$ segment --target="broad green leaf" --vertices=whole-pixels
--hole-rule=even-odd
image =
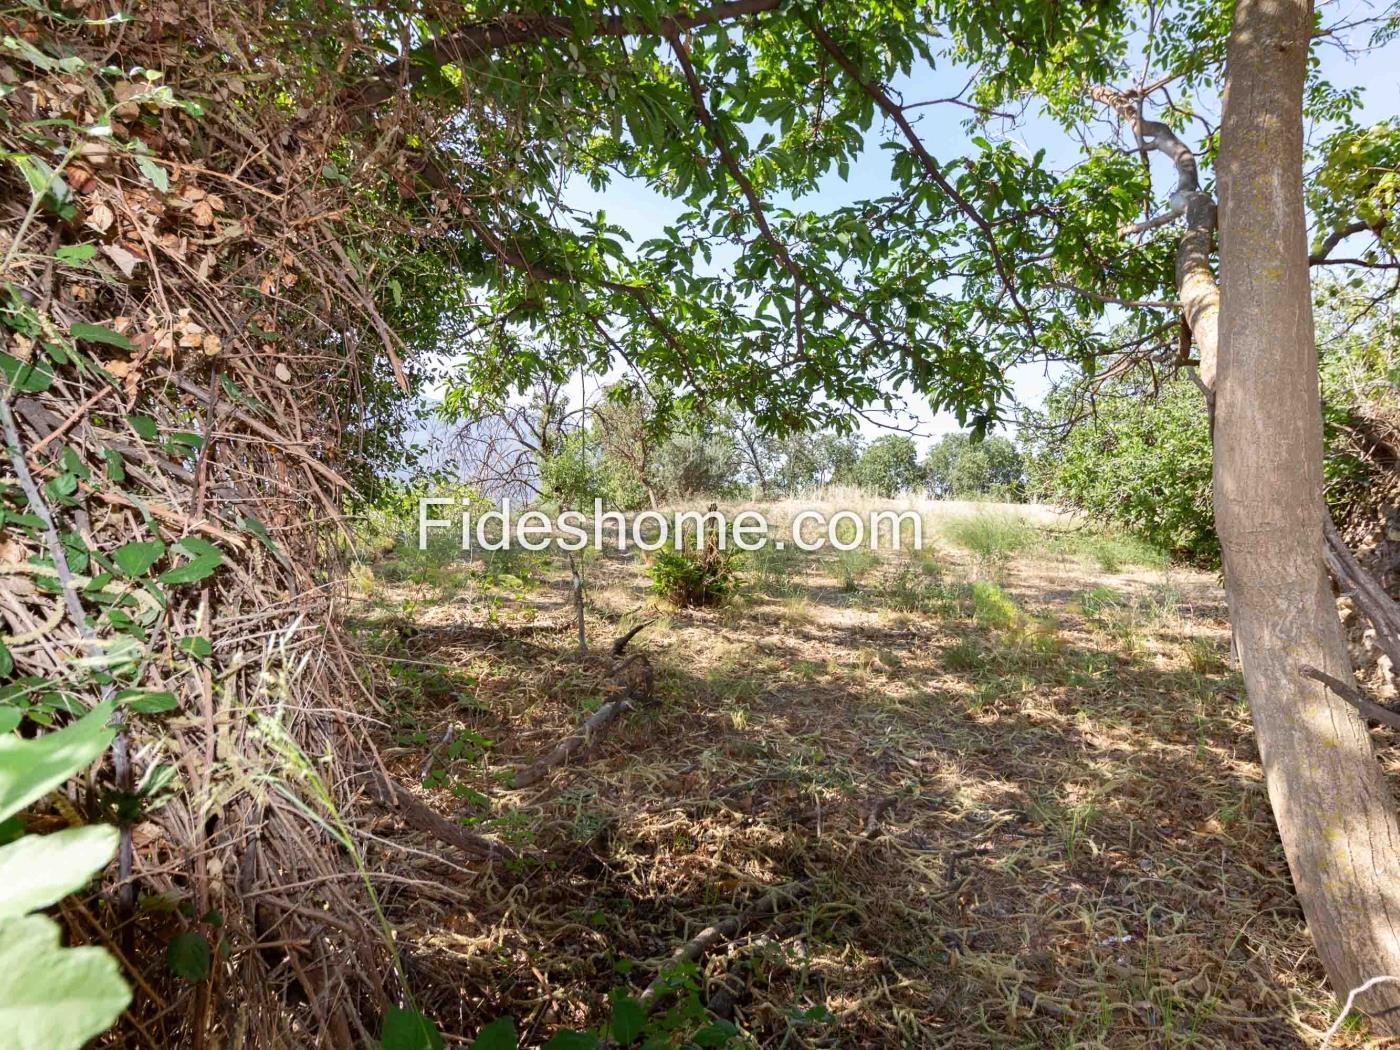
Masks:
[[[134,712],[142,714],[155,714],[167,712],[178,707],[178,702],[174,694],[168,691],[152,691],[141,689],[127,689],[117,694],[116,701]]]
[[[181,565],[166,571],[158,577],[160,582],[171,585],[197,582],[210,576],[223,562],[223,554],[217,553],[201,555]]]
[[[434,1022],[418,1011],[391,1006],[386,1013],[381,1039],[382,1050],[443,1050],[444,1041]]]
[[[150,541],[135,541],[124,544],[113,551],[112,558],[119,569],[128,576],[138,576],[147,571],[164,553],[166,549],[164,543],[158,540]]]
[[[144,156],[138,156],[136,160],[137,166],[145,177],[155,186],[157,190],[163,193],[169,189],[169,181],[168,172],[149,158]]]
[[[84,263],[95,257],[97,248],[91,244],[79,244],[75,245],[66,245],[58,248],[55,254],[58,261],[72,265]]]
[[[637,1000],[624,995],[614,998],[611,1024],[611,1030],[614,1040],[625,1046],[635,1040],[641,1033],[645,1024],[645,1014]]]
[[[90,765],[109,745],[116,732],[106,725],[114,708],[110,700],[99,705],[78,721],[60,730],[44,733],[32,739],[9,736],[0,737],[0,820],[4,820]]]
[[[47,835],[28,835],[0,849],[0,921],[20,916],[55,903],[64,897],[83,888],[95,873],[101,870],[114,855],[118,842],[117,828],[103,825],[91,825],[63,830]]]
[[[131,999],[130,991],[120,974],[116,960],[104,949],[97,947],[61,948],[59,925],[44,915],[31,915],[0,921],[0,1036],[7,1050],[77,1050],[116,1021]]]
[[[0,374],[4,374],[5,386],[16,392],[29,393],[42,393],[48,390],[53,381],[52,369],[46,361],[36,360],[26,363],[8,354],[0,353]]]
[[[544,1050],[596,1050],[600,1045],[599,1041],[595,1036],[585,1033],[574,1031],[561,1031],[554,1034],[544,1045]]]
[[[148,441],[155,440],[158,435],[158,428],[155,420],[148,416],[139,414],[133,414],[126,417],[129,423],[139,436]]]
[[[124,335],[104,326],[80,322],[75,322],[70,329],[70,335],[76,340],[110,345],[120,349],[129,350],[133,348],[131,340]]]
[[[168,944],[166,955],[167,967],[172,974],[192,983],[203,981],[210,976],[212,965],[212,957],[208,942],[203,935],[196,932],[186,932],[175,936]]]
[[[173,545],[175,550],[192,558],[210,555],[217,555],[222,557],[222,553],[218,547],[201,537],[190,535],[182,538]]]
[[[518,1038],[512,1018],[506,1016],[494,1020],[483,1027],[470,1045],[469,1050],[517,1050]]]
[[[9,734],[19,725],[24,715],[19,708],[4,704],[0,709],[0,734]]]

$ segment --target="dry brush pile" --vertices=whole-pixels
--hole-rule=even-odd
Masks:
[[[390,383],[407,384],[395,341],[375,304],[388,278],[361,249],[368,198],[315,67],[288,69],[274,57],[297,26],[267,27],[251,9],[237,29],[213,7],[167,3],[128,4],[122,17],[96,3],[44,12],[36,5],[0,20],[0,180],[0,357],[6,454],[0,473],[0,665],[4,730],[39,736],[103,699],[115,702],[117,737],[91,775],[33,808],[29,828],[108,822],[120,826],[119,857],[89,893],[62,905],[73,942],[104,944],[119,958],[135,997],[113,1039],[124,1045],[355,1045],[378,1035],[379,1018],[405,995],[360,855],[362,722],[340,708],[351,693],[375,708],[334,625],[333,569],[348,482],[365,461],[348,440],[373,414],[393,411]]]

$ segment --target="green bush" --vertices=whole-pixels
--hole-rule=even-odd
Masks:
[[[1094,415],[1070,427],[1062,438],[1043,444],[1031,470],[1043,494],[1056,503],[1083,511],[1097,521],[1115,524],[1160,548],[1196,563],[1212,563],[1219,557],[1211,499],[1211,450],[1208,420],[1202,396],[1184,377],[1166,383],[1155,398],[1126,386],[1114,388],[1096,401]],[[1080,410],[1072,395],[1061,395],[1046,404],[1049,420],[1063,425]],[[1112,572],[1112,552],[1104,569]]]
[[[943,436],[931,446],[924,462],[929,493],[936,498],[992,498],[1005,501],[1017,501],[1024,498],[1024,464],[1021,454],[1010,440],[1001,436],[992,436],[976,442],[967,433],[952,433]]]
[[[981,626],[992,629],[1006,629],[1015,625],[1020,617],[1020,611],[1011,597],[997,584],[986,581],[976,581],[972,585],[973,619]]]
[[[679,547],[658,551],[649,570],[653,592],[682,607],[704,607],[722,604],[733,592],[737,583],[738,555],[733,550],[722,550],[712,542],[702,549]]]

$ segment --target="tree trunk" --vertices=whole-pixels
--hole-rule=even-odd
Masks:
[[[1324,561],[1321,420],[1302,185],[1302,96],[1312,25],[1310,0],[1239,0],[1229,45],[1217,181],[1219,198],[1221,296],[1215,434],[1215,505],[1229,605],[1271,802],[1295,886],[1322,962],[1338,995],[1381,973],[1400,976],[1400,839],[1392,798],[1364,722],[1351,706],[1297,671],[1307,663],[1348,682],[1352,671]],[[1400,991],[1385,983],[1358,1002],[1384,1032],[1400,1032]]]

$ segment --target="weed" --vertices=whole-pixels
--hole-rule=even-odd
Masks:
[[[1013,600],[998,584],[987,581],[980,580],[973,583],[971,589],[973,608],[973,618],[978,625],[990,629],[1008,629],[1016,624],[1020,616],[1020,612]]]
[[[968,550],[975,556],[979,572],[998,578],[1014,554],[1028,546],[1033,541],[1034,531],[1024,518],[1006,513],[983,512],[969,517],[950,520],[944,527],[943,532],[951,541]]]
[[[1215,643],[1208,639],[1200,638],[1192,638],[1182,644],[1182,651],[1191,670],[1196,674],[1207,675],[1219,674],[1225,670],[1225,663]]]
[[[1107,611],[1119,607],[1122,603],[1122,599],[1118,593],[1108,586],[1097,586],[1089,590],[1083,592],[1078,596],[1077,603],[1085,616],[1091,619],[1101,618]]]
[[[654,592],[682,607],[702,607],[722,604],[733,592],[736,582],[738,556],[734,551],[721,549],[715,544],[710,544],[702,551],[683,548],[657,551],[649,571]]]
[[[956,673],[963,673],[981,669],[987,663],[987,658],[981,645],[974,640],[964,639],[946,646],[942,651],[940,661],[944,669]]]
[[[747,552],[746,569],[755,589],[770,594],[783,591],[792,585],[793,579],[801,570],[804,554],[799,548],[777,542],[770,538],[758,549]]]
[[[861,578],[877,564],[879,559],[873,552],[862,548],[838,551],[836,558],[837,573],[843,591],[852,592],[858,589]]]

